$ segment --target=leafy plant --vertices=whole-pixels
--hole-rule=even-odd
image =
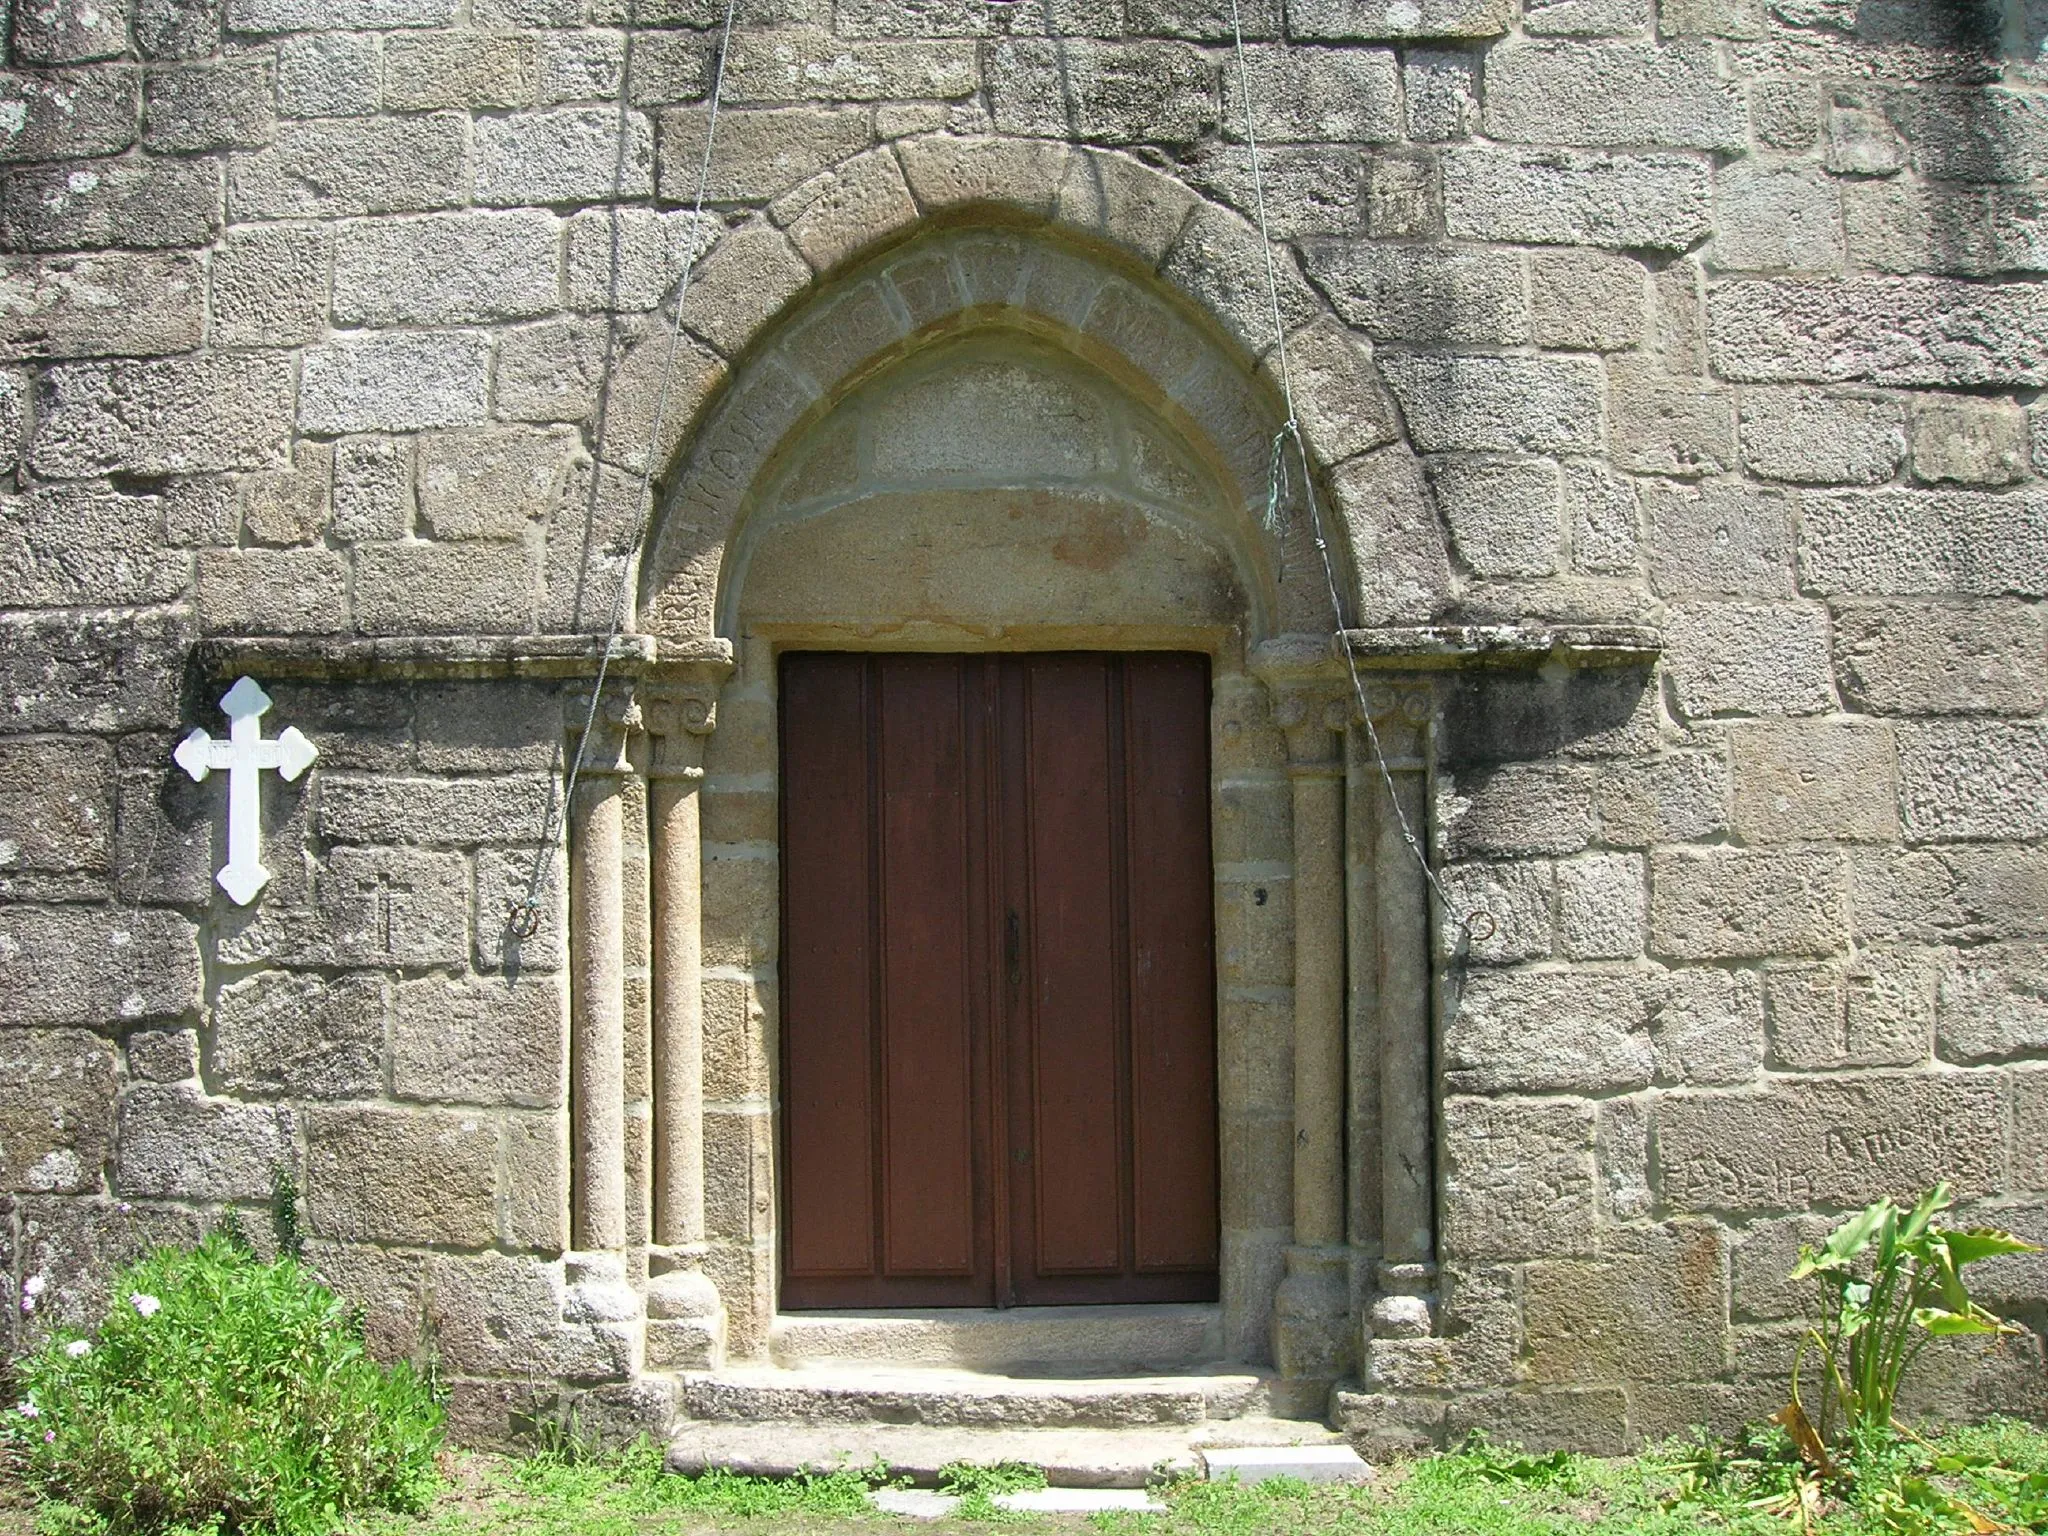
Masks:
[[[1989,1227],[1961,1229],[1938,1226],[1933,1217],[1953,1203],[1943,1182],[1921,1196],[1908,1212],[1884,1198],[1842,1222],[1818,1248],[1805,1247],[1789,1279],[1816,1278],[1822,1300],[1822,1322],[1808,1336],[1821,1356],[1823,1392],[1819,1425],[1810,1423],[1798,1397],[1798,1358],[1794,1361],[1793,1400],[1779,1420],[1813,1459],[1808,1435],[1825,1445],[1831,1438],[1837,1409],[1848,1433],[1891,1432],[1900,1380],[1933,1338],[2019,1331],[1971,1299],[1961,1273],[1967,1265],[1992,1256],[2040,1251],[2014,1234]]]
[[[436,1486],[443,1417],[430,1383],[406,1364],[385,1369],[365,1353],[358,1322],[335,1296],[288,1256],[265,1263],[231,1235],[215,1232],[192,1251],[162,1250],[116,1277],[110,1309],[95,1334],[60,1332],[19,1365],[18,1403],[0,1411],[0,1433],[18,1454],[28,1483],[47,1501],[40,1523],[88,1532],[149,1533],[172,1528],[275,1531],[285,1536],[315,1536],[353,1509],[422,1510]]]

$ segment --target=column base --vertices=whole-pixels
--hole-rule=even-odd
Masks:
[[[713,1281],[701,1271],[702,1250],[696,1247],[649,1251],[651,1275],[647,1289],[646,1368],[659,1371],[717,1369],[725,1360],[726,1312]]]
[[[1342,1248],[1293,1246],[1285,1250],[1286,1275],[1276,1292],[1273,1331],[1274,1359],[1283,1380],[1275,1385],[1275,1411],[1294,1414],[1327,1414],[1330,1389],[1352,1373],[1355,1365],[1355,1335],[1350,1312],[1349,1251]]]

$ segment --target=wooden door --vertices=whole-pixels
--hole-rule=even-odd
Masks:
[[[1205,657],[1151,653],[982,657],[790,653],[782,662],[782,1153],[784,1307],[972,1306],[1215,1299],[1217,1292],[1217,1150]]]

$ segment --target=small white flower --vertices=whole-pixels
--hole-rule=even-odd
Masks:
[[[32,1419],[39,1416],[39,1410],[32,1400],[23,1400],[17,1404],[17,1411],[21,1416]]]
[[[130,1300],[136,1311],[144,1318],[152,1317],[161,1307],[161,1301],[154,1296],[138,1292],[131,1293]]]
[[[45,1290],[46,1282],[42,1275],[32,1275],[23,1282],[22,1290],[25,1296],[31,1298],[37,1297]]]
[[[91,1346],[88,1340],[78,1339],[65,1344],[65,1353],[72,1358],[80,1358],[90,1353]]]

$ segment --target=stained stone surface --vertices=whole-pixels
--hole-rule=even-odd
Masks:
[[[1824,1211],[1947,1177],[1992,1220],[2048,1226],[2048,333],[2048,123],[2036,17],[1986,53],[1933,8],[1634,0],[1318,0],[1245,6],[1248,92],[1213,5],[752,0],[739,9],[698,220],[718,6],[549,0],[43,0],[13,7],[0,82],[0,1153],[0,1340],[89,1319],[111,1268],[298,1173],[320,1264],[392,1356],[437,1337],[462,1433],[506,1434],[534,1388],[567,1382],[605,1422],[659,1428],[674,1396],[632,1303],[656,1220],[659,905],[645,836],[623,855],[627,1258],[565,1256],[579,1192],[571,861],[543,843],[584,678],[550,635],[625,625],[672,656],[716,634],[736,644],[700,781],[708,1277],[734,1362],[766,1358],[778,1263],[779,799],[774,647],[1206,649],[1212,656],[1224,1352],[1263,1367],[1294,1220],[1297,849],[1285,730],[1309,705],[1249,655],[1328,666],[1329,566],[1350,624],[1643,625],[1656,641],[1629,666],[1392,670],[1383,733],[1447,892],[1491,923],[1393,938],[1406,846],[1371,835],[1376,769],[1346,799],[1348,1060],[1385,1063],[1434,1038],[1444,1097],[1387,1158],[1402,1095],[1353,1083],[1348,1227],[1381,1254],[1390,1168],[1419,1169],[1423,1276],[1367,1263],[1339,1329],[1360,1344],[1377,1299],[1413,1336],[1372,1338],[1335,1412],[1362,1449],[1495,1435],[1595,1450],[1775,1407],[1798,1305],[1782,1275]],[[226,789],[178,774],[169,749],[212,714],[223,647],[321,749],[309,780],[262,791],[267,892],[247,911],[218,897]],[[2026,1408],[2032,1337],[2001,1362],[1941,1361],[1936,1405]],[[650,825],[657,702],[643,693],[621,767],[629,827]],[[2038,1321],[2048,1277],[2010,1265],[1999,1299]],[[537,857],[545,870],[536,929],[507,927]],[[35,1275],[50,1300],[25,1323],[15,1287]]]

